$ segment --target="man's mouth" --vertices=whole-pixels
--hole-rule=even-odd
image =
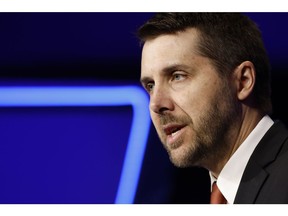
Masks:
[[[181,124],[175,124],[171,123],[163,126],[163,130],[166,136],[166,141],[165,141],[167,145],[171,149],[176,149],[183,143],[178,141],[182,139],[180,138],[183,137],[184,130],[183,128],[187,125]]]
[[[169,125],[165,125],[163,128],[163,130],[167,136],[171,136],[173,137],[186,125],[172,124],[167,124]]]

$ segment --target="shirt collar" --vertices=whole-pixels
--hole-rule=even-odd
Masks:
[[[265,115],[249,135],[234,153],[229,160],[225,165],[219,175],[217,181],[217,185],[220,190],[226,199],[228,203],[233,203],[244,171],[249,159],[257,145],[265,134],[274,123],[272,119],[267,115]],[[210,173],[211,185],[217,179]]]

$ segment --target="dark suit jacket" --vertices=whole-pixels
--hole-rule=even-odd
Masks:
[[[284,125],[280,121],[276,121],[261,140],[251,156],[242,177],[234,202],[236,204],[253,204],[251,203],[264,204],[281,204],[288,203],[288,131]]]

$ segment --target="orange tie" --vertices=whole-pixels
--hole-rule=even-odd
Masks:
[[[227,204],[227,201],[219,189],[215,181],[212,185],[212,190],[210,198],[210,204]]]

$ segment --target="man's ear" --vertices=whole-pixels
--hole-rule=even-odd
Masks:
[[[243,100],[247,99],[252,92],[255,84],[256,78],[256,73],[255,68],[253,63],[249,61],[244,61],[246,62],[243,62],[235,69],[234,74],[236,76],[237,92],[238,99],[242,101]]]

